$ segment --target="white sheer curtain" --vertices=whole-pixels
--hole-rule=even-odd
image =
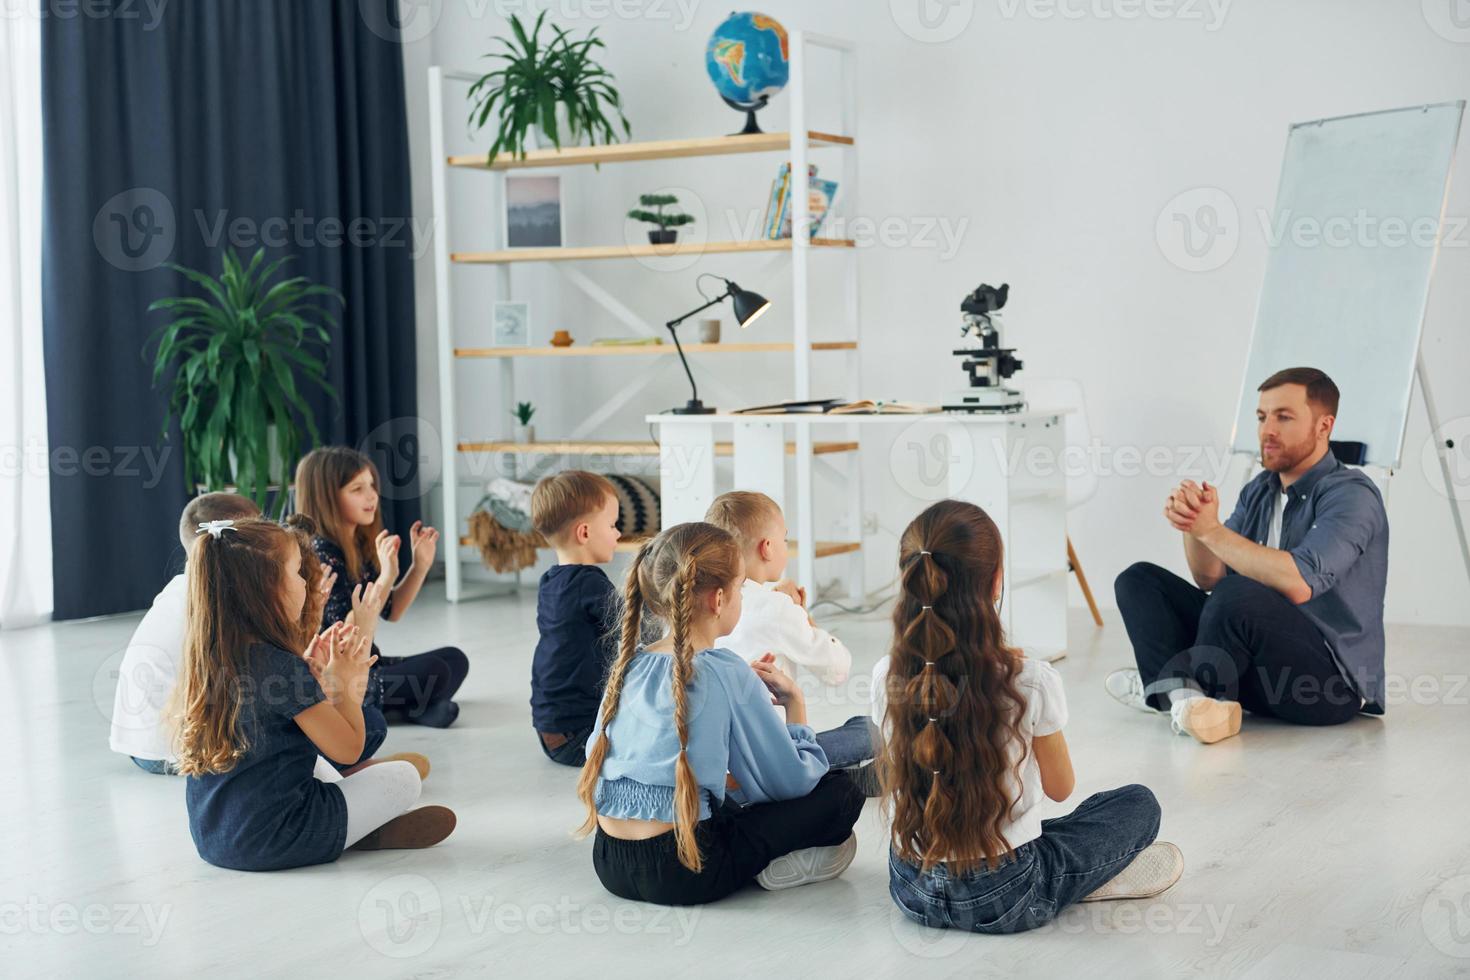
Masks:
[[[41,273],[42,129],[41,125],[40,18],[26,12],[31,7],[7,3],[0,17],[0,629],[27,626],[46,620],[52,609],[52,566],[45,392],[42,348]]]

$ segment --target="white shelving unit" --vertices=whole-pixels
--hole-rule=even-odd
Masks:
[[[502,240],[486,251],[454,251],[448,242],[451,172],[480,171],[489,179],[496,207],[503,207],[507,171],[747,154],[785,154],[795,175],[805,175],[813,148],[837,148],[840,212],[857,214],[856,51],[850,41],[796,30],[789,34],[790,79],[784,95],[790,106],[789,132],[654,141],[530,151],[523,159],[500,158],[490,167],[482,154],[453,157],[446,152],[446,88],[472,84],[479,75],[435,66],[429,69],[433,207],[438,231],[434,238],[435,280],[443,469],[440,488],[443,520],[459,547],[446,550],[446,594],[450,601],[473,597],[465,588],[463,565],[481,560],[465,537],[469,494],[461,494],[461,454],[493,452],[530,456],[612,454],[658,456],[655,442],[597,441],[594,433],[630,405],[671,361],[674,345],[635,347],[463,348],[456,343],[453,275],[492,276],[495,296],[511,298],[510,268],[520,263],[545,263],[636,335],[663,337],[663,325],[647,320],[577,268],[581,263],[677,255],[770,253],[790,260],[793,332],[790,343],[685,344],[705,387],[735,405],[746,399],[711,371],[717,357],[791,355],[792,399],[810,399],[813,354],[843,358],[846,390],[830,394],[858,398],[859,291],[856,248],[851,240],[809,237],[801,232],[811,223],[807,194],[792,193],[794,238],[777,240],[719,241],[661,246],[627,244],[508,249]],[[540,359],[587,356],[621,358],[608,364],[640,363],[644,370],[564,438],[530,444],[512,441],[509,418],[518,396],[516,364]],[[856,433],[837,433],[831,441],[813,442],[810,427],[798,427],[786,449],[795,471],[794,513],[787,516],[799,542],[816,542],[814,468],[830,469],[844,486],[844,539],[797,548],[797,579],[809,587],[814,584],[816,559],[848,555],[847,593],[864,594],[860,546],[863,515]],[[819,253],[845,263],[841,283],[842,337],[813,342],[810,320],[810,262]],[[495,361],[500,399],[499,438],[484,432],[460,433],[458,393],[459,370],[482,375],[488,369],[483,360]],[[808,130],[810,54],[818,48],[836,54],[841,68],[838,133]],[[844,470],[830,464],[826,458],[848,459]],[[458,119],[461,101],[449,102]],[[729,455],[727,447],[716,447],[716,455]]]

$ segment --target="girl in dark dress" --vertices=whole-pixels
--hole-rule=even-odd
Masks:
[[[314,775],[318,752],[343,766],[361,758],[367,733],[361,703],[373,659],[366,639],[357,628],[341,624],[313,637],[321,606],[317,588],[322,575],[306,534],[262,519],[212,521],[202,525],[188,561],[185,640],[173,706],[178,770],[187,778],[186,796],[191,834],[201,857],[213,865],[241,870],[264,871],[331,862],[349,845],[364,849],[431,846],[449,835],[456,821],[453,812],[437,805],[409,811],[422,789],[418,770],[408,761],[369,762],[350,776]]]
[[[417,521],[410,530],[409,569],[400,580],[400,538],[384,530],[378,505],[378,471],[370,458],[348,447],[324,447],[311,451],[298,465],[295,481],[299,511],[312,519],[319,529],[313,543],[318,560],[337,575],[323,613],[322,627],[345,621],[360,628],[373,641],[379,618],[398,621],[413,603],[432,565],[439,533]],[[468,657],[457,647],[444,647],[423,654],[403,657],[379,656],[372,671],[364,704],[371,724],[378,713],[389,723],[405,721],[432,727],[449,727],[458,716],[459,706],[452,700],[468,673]]]

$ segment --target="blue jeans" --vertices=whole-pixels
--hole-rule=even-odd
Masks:
[[[816,734],[816,740],[827,756],[830,769],[834,770],[854,767],[874,758],[874,727],[867,716],[855,716],[839,727]]]
[[[1042,821],[1042,836],[1020,847],[994,871],[982,868],[962,875],[953,873],[942,863],[926,872],[890,853],[890,895],[906,916],[923,925],[989,934],[1014,933],[1036,928],[1053,920],[1061,911],[1111,880],[1156,838],[1160,820],[1160,806],[1150,789],[1134,784],[1095,794],[1082,802],[1070,815]]]
[[[135,757],[130,757],[139,768],[148,773],[160,775],[176,775],[176,772],[166,760],[148,760]]]

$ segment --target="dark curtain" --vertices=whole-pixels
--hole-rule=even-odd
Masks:
[[[306,389],[323,441],[356,446],[374,455],[383,474],[384,522],[401,531],[419,516],[410,171],[401,50],[384,26],[393,0],[308,0],[178,0],[164,5],[90,0],[75,16],[43,20],[44,202],[44,318],[57,619],[75,618],[143,608],[182,563],[177,521],[187,498],[177,432],[161,439],[166,388],[152,388],[144,343],[166,316],[145,311],[152,300],[194,290],[167,262],[218,274],[226,247],[247,258],[263,245],[269,259],[292,254],[286,270],[340,290],[346,298],[329,355],[329,375],[341,401]]]

